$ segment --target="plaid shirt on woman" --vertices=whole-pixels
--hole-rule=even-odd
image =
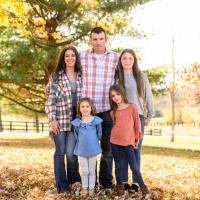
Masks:
[[[91,50],[85,50],[87,51],[80,52],[81,64],[82,66],[83,80],[82,97],[87,97],[91,98],[94,102],[95,108],[96,106],[97,113],[104,112],[110,110],[109,99],[109,90],[110,86],[114,83],[114,75],[118,60],[118,56],[117,53],[110,51],[106,50],[105,54],[100,55],[96,54]]]
[[[47,110],[49,121],[50,122],[56,120],[59,124],[59,131],[70,131],[71,129],[71,122],[70,124],[72,117],[72,104],[71,89],[68,77],[64,71],[60,71],[59,74],[58,81],[54,82],[52,78],[51,79],[49,83],[50,94],[49,94],[47,102]],[[80,73],[78,73],[77,76],[77,82],[76,80],[77,86],[77,100],[79,100],[80,99],[82,82],[82,78]]]

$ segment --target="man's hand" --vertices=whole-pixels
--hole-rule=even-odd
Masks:
[[[50,126],[53,131],[55,135],[57,135],[59,131],[59,126],[57,121],[52,121],[50,124]]]

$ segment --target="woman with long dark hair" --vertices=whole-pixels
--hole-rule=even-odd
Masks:
[[[71,127],[71,122],[76,116],[76,106],[81,94],[82,77],[81,76],[81,67],[80,60],[78,52],[74,46],[68,46],[63,49],[60,54],[56,68],[51,77],[48,85],[49,89],[49,93],[47,103],[47,109],[49,121],[50,128],[52,129],[55,146],[54,163],[54,169],[57,192],[60,193],[69,191],[69,185],[80,181],[79,169],[77,156],[73,155],[76,140]],[[67,158],[67,175],[65,168],[65,154]]]

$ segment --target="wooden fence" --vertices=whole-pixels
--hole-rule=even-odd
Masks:
[[[45,122],[41,122],[35,123],[37,122],[18,121],[2,121],[0,129],[0,131],[8,131],[13,132],[18,131],[29,132],[33,131],[38,132],[48,132],[49,130],[49,123]]]
[[[200,127],[200,122],[192,122],[188,123],[180,122],[175,122],[175,126],[183,126],[187,125],[191,126]],[[171,126],[171,122],[150,122],[150,126],[161,126],[159,127],[166,126]]]
[[[148,129],[150,128],[145,128],[144,133],[146,135],[152,135],[161,136],[162,134],[162,129],[150,129],[152,128]]]

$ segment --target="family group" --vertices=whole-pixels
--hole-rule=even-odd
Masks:
[[[54,170],[56,186],[58,193],[70,191],[70,186],[80,181],[82,186],[81,196],[91,196],[95,194],[95,187],[98,183],[102,189],[113,191],[113,177],[112,173],[113,163],[113,158],[115,163],[116,195],[121,196],[125,193],[125,190],[138,192],[140,189],[144,198],[150,197],[150,190],[144,182],[140,169],[141,151],[144,130],[144,126],[148,125],[153,115],[153,99],[150,85],[148,79],[139,68],[137,58],[135,52],[131,49],[124,49],[118,56],[118,53],[106,49],[107,37],[105,30],[100,27],[94,27],[90,33],[90,43],[92,48],[87,50],[78,52],[74,46],[67,46],[61,52],[56,66],[54,71],[50,77],[49,82],[45,89],[48,96],[46,106],[46,111],[48,115],[50,127],[53,133],[53,137],[55,145],[54,162]],[[132,184],[128,184],[128,165],[132,172]],[[97,155],[101,153],[100,163],[97,171]]]

